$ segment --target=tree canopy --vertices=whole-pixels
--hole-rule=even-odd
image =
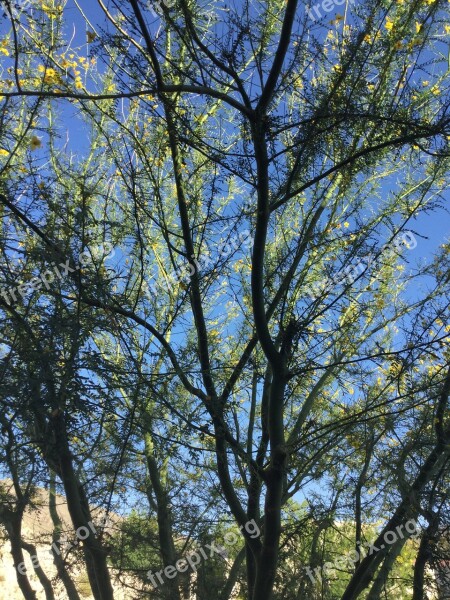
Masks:
[[[443,591],[449,563],[450,355],[449,289],[450,245],[442,226],[448,223],[450,20],[447,0],[300,3],[296,0],[200,1],[30,0],[16,4],[3,0],[0,33],[0,151],[1,475],[11,483],[0,486],[0,522],[7,534],[20,588],[26,599],[37,598],[26,571],[20,569],[27,543],[21,527],[24,511],[33,506],[33,490],[42,487],[65,494],[74,532],[87,527],[98,508],[123,518],[112,538],[93,528],[71,557],[87,571],[87,583],[95,600],[113,600],[115,580],[127,581],[129,597],[180,600],[190,597],[253,600],[424,598]],[[67,559],[54,552],[55,565],[70,600],[78,598]],[[186,558],[213,544],[211,554],[186,573]],[[55,597],[51,579],[40,569],[47,600]],[[59,544],[61,528],[53,506],[54,543]],[[340,560],[353,550],[354,560]]]

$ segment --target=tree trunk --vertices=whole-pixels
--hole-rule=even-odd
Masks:
[[[51,582],[48,578],[40,565],[41,564],[34,565],[33,563],[33,568],[44,590],[45,594],[46,600],[55,600],[55,596]],[[37,552],[36,548],[33,544],[22,541],[22,546],[29,554],[33,562],[33,557],[37,557]]]
[[[383,564],[380,569],[374,582],[367,597],[367,600],[378,600],[384,596],[387,592],[383,592],[383,588],[386,584],[387,579],[395,561],[401,552],[405,539],[403,542],[395,545],[386,557]]]
[[[2,521],[8,533],[11,547],[11,553],[16,573],[17,582],[25,600],[36,600],[36,593],[32,588],[25,569],[22,568],[22,564],[25,560],[23,552],[21,534],[22,518],[21,514],[14,513],[9,515]]]
[[[409,497],[403,500],[374,543],[378,550],[367,556],[362,560],[351,579],[344,593],[340,600],[356,600],[363,590],[367,588],[374,576],[378,567],[390,549],[384,542],[384,534],[389,531],[395,532],[397,527],[404,524],[407,518],[417,518],[417,508],[415,507],[417,495],[430,480],[435,472],[439,469],[450,453],[449,447],[443,441],[439,441],[422,467],[411,488]]]
[[[229,600],[230,597],[236,584],[239,573],[240,568],[244,559],[246,555],[246,546],[240,550],[235,559],[232,566],[226,583],[223,588],[219,594],[218,600]]]
[[[72,457],[69,447],[63,413],[60,412],[52,418],[58,456],[59,475],[64,487],[68,508],[74,528],[77,530],[83,527],[87,528],[90,532],[88,536],[83,542],[83,547],[89,580],[95,600],[114,600],[113,591],[106,559],[106,554],[99,540],[89,526],[92,519],[88,502],[83,488],[74,470]]]
[[[161,481],[160,471],[152,452],[153,444],[150,433],[146,433],[144,437],[145,441],[145,452],[147,465],[150,478],[156,500],[158,531],[161,555],[164,567],[171,566],[175,566],[177,558],[173,537],[172,525],[167,494]],[[174,579],[166,579],[164,585],[167,591],[167,596],[168,600],[181,600],[179,585],[179,577],[178,573]]]
[[[413,594],[412,600],[424,600],[425,597],[424,593],[425,571],[426,565],[430,558],[431,553],[430,550],[431,543],[438,530],[439,520],[433,515],[434,516],[422,536],[414,567]]]
[[[56,503],[55,472],[51,470],[50,477],[49,500],[49,509],[53,524],[54,527],[52,535],[52,551],[54,563],[57,570],[58,575],[62,582],[67,593],[68,600],[81,600],[74,583],[67,571],[64,561],[60,553],[55,549],[59,549],[60,543],[60,537],[62,529],[62,523],[57,512]]]
[[[283,407],[286,378],[284,366],[280,365],[280,369],[274,369],[273,378],[270,394],[269,409],[269,420],[268,424],[270,435],[271,461],[266,480],[267,489],[266,493],[264,523],[264,537],[261,552],[257,561],[256,576],[253,594],[253,600],[268,600],[272,598],[278,560],[279,542],[281,531],[281,514],[284,476],[287,466],[287,453],[284,441]]]

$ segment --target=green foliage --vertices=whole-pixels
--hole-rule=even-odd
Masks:
[[[44,485],[51,469],[72,501],[72,522],[96,505],[126,516],[110,542],[98,539],[95,569],[110,567],[132,576],[137,595],[148,589],[147,570],[160,570],[166,561],[222,536],[226,530],[255,518],[264,533],[258,541],[246,538],[246,559],[231,572],[240,548],[232,548],[227,566],[216,556],[200,568],[196,585],[199,597],[220,597],[232,572],[237,595],[263,600],[274,590],[276,599],[362,597],[384,593],[401,598],[411,586],[416,546],[408,540],[395,559],[385,552],[358,590],[359,571],[340,569],[320,586],[311,586],[303,566],[320,566],[354,547],[358,529],[368,538],[374,523],[386,525],[397,514],[445,522],[449,430],[447,375],[450,363],[448,305],[449,242],[425,239],[435,223],[446,217],[442,200],[449,184],[448,2],[437,0],[349,3],[344,14],[318,22],[292,0],[244,1],[238,5],[179,0],[153,10],[144,2],[102,3],[95,18],[79,12],[86,29],[71,36],[74,6],[53,1],[8,9],[0,44],[0,241],[1,475],[13,478],[17,498],[2,498],[3,519],[33,503],[33,486]],[[404,231],[413,231],[416,248],[397,242]],[[178,582],[168,583],[166,595],[179,600]]]

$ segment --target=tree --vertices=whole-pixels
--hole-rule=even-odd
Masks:
[[[325,509],[318,519],[311,506],[311,561],[320,561],[317,543],[340,513],[356,523],[353,543],[358,549],[366,522],[384,521],[375,545],[380,547],[386,533],[423,514],[423,502],[432,488],[448,481],[449,444],[448,279],[449,246],[445,242],[428,264],[414,267],[414,247],[420,252],[426,214],[438,215],[447,183],[449,136],[445,3],[440,0],[390,4],[380,1],[349,7],[332,21],[316,20],[294,0],[221,6],[182,0],[153,9],[136,0],[100,3],[94,17],[84,16],[88,36],[69,47],[62,24],[70,18],[69,5],[37,3],[19,13],[6,1],[11,27],[2,47],[13,56],[1,93],[5,103],[41,108],[42,153],[50,159],[39,174],[28,164],[22,175],[6,169],[3,180],[7,231],[27,224],[30,233],[21,234],[32,271],[42,255],[77,264],[79,252],[98,246],[117,249],[110,264],[104,251],[93,254],[90,265],[66,274],[31,302],[28,296],[20,308],[1,304],[11,320],[17,312],[25,323],[48,310],[55,339],[68,339],[67,373],[52,370],[55,389],[70,382],[70,394],[54,401],[66,459],[74,455],[119,502],[120,485],[146,474],[146,486],[136,490],[156,516],[162,565],[167,569],[180,556],[174,539],[208,523],[235,523],[242,529],[247,577],[242,593],[250,600],[283,597],[279,573],[290,566],[282,551],[290,524],[285,508],[312,484]],[[374,599],[386,585],[396,559],[407,546],[406,537],[360,560],[347,576],[341,599],[352,600],[369,588]],[[39,451],[73,497],[73,527],[85,522],[95,490],[71,471],[66,475],[43,443]],[[75,160],[59,141],[68,102],[78,109],[85,133],[86,158]],[[95,546],[91,583],[96,599],[113,597],[95,585],[96,576],[109,581],[103,548]],[[81,398],[83,427],[91,432],[88,443],[75,448],[71,438],[77,397]],[[17,145],[4,148],[8,167],[23,164],[24,139],[8,124]],[[87,371],[98,394],[108,394],[101,414],[93,409],[81,383]],[[181,599],[177,576],[166,586],[170,599]],[[253,518],[263,533],[253,538],[244,527]],[[194,506],[177,496],[183,484]],[[376,506],[367,500],[372,487],[378,489]],[[54,421],[41,413],[41,431]],[[97,453],[90,442],[91,436],[103,440]]]

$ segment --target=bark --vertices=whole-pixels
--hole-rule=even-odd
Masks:
[[[389,531],[393,532],[409,518],[416,519],[419,509],[419,495],[427,484],[443,466],[450,456],[450,427],[445,429],[444,422],[448,400],[450,393],[450,368],[447,373],[437,406],[436,413],[435,428],[437,443],[421,468],[410,488],[408,496],[404,498],[374,543],[374,545],[378,550],[366,556],[357,568],[340,600],[355,600],[370,584],[379,566],[391,549],[384,542],[384,534]]]
[[[360,555],[362,531],[362,511],[361,502],[362,490],[365,484],[373,450],[373,437],[370,445],[366,452],[365,462],[364,463],[363,468],[358,478],[355,491],[355,549],[359,556]],[[359,567],[360,562],[359,558],[355,564],[355,568]]]
[[[44,590],[46,600],[55,600],[55,596],[51,582],[39,564],[36,567],[33,563],[33,568]],[[22,546],[28,553],[32,557],[37,557],[37,552],[36,548],[33,544],[24,542],[22,540]]]
[[[57,512],[56,505],[55,475],[53,470],[50,475],[49,504],[49,511],[54,527],[52,535],[52,548],[53,560],[59,577],[63,584],[67,594],[68,600],[81,600],[74,583],[68,572],[64,561],[59,551],[60,541],[60,537],[62,529],[62,523]]]
[[[153,445],[150,434],[145,434],[145,452],[147,465],[150,479],[156,500],[156,506],[160,551],[164,567],[171,566],[175,566],[177,556],[173,538],[173,531],[168,498],[160,477],[160,471],[152,451]],[[179,574],[173,579],[166,579],[164,586],[166,588],[168,600],[181,600],[181,596],[179,586]]]
[[[262,433],[256,457],[256,463],[258,468],[262,469],[266,457],[269,440],[268,423],[268,408],[272,375],[270,366],[268,366],[265,373],[261,404],[261,415]],[[251,469],[250,478],[248,489],[247,512],[249,519],[255,519],[256,523],[260,521],[260,500],[262,488],[262,481],[257,469]],[[256,573],[256,562],[254,554],[250,546],[246,545],[246,561],[247,575],[248,597],[252,599]],[[252,440],[249,433],[247,448],[248,455],[251,456]],[[256,381],[253,388],[253,392],[256,396]],[[256,398],[252,396],[252,403],[256,403]]]
[[[390,572],[396,559],[399,555],[404,545],[404,540],[403,542],[392,547],[390,553],[386,557],[381,568],[378,573],[376,578],[368,595],[366,600],[378,600],[382,598],[383,590]],[[384,594],[387,593],[385,589]]]
[[[426,565],[430,558],[431,554],[431,548],[433,540],[438,530],[438,519],[435,517],[430,523],[422,536],[414,567],[413,592],[412,600],[425,600],[425,571]]]
[[[235,559],[232,566],[226,583],[224,587],[220,592],[218,600],[229,600],[237,581],[239,574],[240,569],[243,561],[246,556],[246,546],[240,550]]]
[[[261,552],[257,561],[256,576],[253,594],[253,600],[270,600],[272,597],[278,561],[279,543],[281,532],[281,512],[283,496],[283,486],[284,476],[287,466],[287,455],[284,440],[283,405],[286,382],[286,373],[283,365],[281,368],[274,370],[269,403],[269,425],[271,452],[271,463],[267,474],[264,525],[264,537]]]
[[[23,552],[21,534],[22,518],[22,514],[18,513],[10,513],[6,516],[3,511],[2,517],[2,521],[7,531],[11,547],[11,553],[16,573],[17,582],[25,600],[37,600],[36,592],[32,588],[26,572],[21,573],[18,568],[21,564],[25,562],[25,558]]]
[[[86,526],[91,533],[83,542],[86,566],[90,584],[95,600],[114,600],[113,591],[106,559],[106,553],[97,537],[88,524],[92,519],[88,502],[83,488],[75,472],[72,456],[69,447],[63,412],[58,412],[52,419],[55,437],[57,457],[57,471],[62,481],[64,487],[67,503],[73,526],[76,530]]]
[[[411,488],[409,496],[403,500],[374,543],[379,550],[365,557],[357,568],[340,600],[355,600],[361,593],[365,589],[369,586],[379,566],[389,551],[389,546],[386,546],[383,536],[387,531],[391,531],[395,532],[396,528],[403,524],[410,518],[417,518],[417,495],[431,479],[450,453],[450,447],[439,441],[422,467]]]

